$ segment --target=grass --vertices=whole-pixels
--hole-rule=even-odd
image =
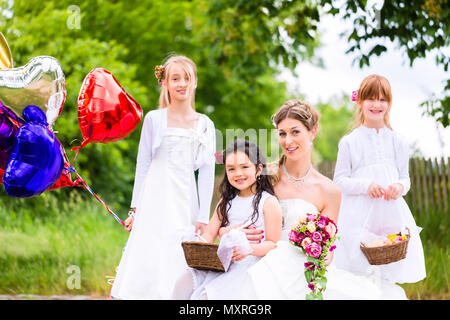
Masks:
[[[63,201],[47,195],[40,204],[41,213],[24,206],[19,209],[11,208],[4,200],[0,199],[0,295],[88,295],[100,297],[109,297],[110,286],[107,282],[109,277],[114,277],[116,268],[120,260],[123,247],[129,235],[95,199],[83,199],[75,193],[70,193],[70,197]],[[448,229],[449,213],[437,212],[415,213],[416,224],[424,228],[421,237],[425,254],[427,278],[417,283],[402,285],[409,299],[450,299],[449,280],[449,268],[448,264],[450,255]],[[76,274],[75,270],[79,270],[79,288],[76,287]],[[125,213],[115,212],[124,217]]]
[[[23,294],[56,295],[63,294],[103,296],[108,296],[110,287],[107,282],[107,277],[114,275],[122,253],[122,248],[128,237],[128,233],[124,231],[122,226],[116,222],[98,202],[83,200],[75,197],[70,199],[65,204],[60,206],[62,210],[50,210],[49,214],[44,217],[37,217],[30,212],[7,212],[0,206],[3,219],[0,229],[0,294],[14,295]]]
[[[409,299],[450,299],[449,273],[450,247],[449,248],[450,240],[448,232],[450,216],[448,212],[431,211],[414,211],[414,217],[417,225],[423,228],[420,234],[424,251],[427,277],[418,283],[401,285],[405,290]]]

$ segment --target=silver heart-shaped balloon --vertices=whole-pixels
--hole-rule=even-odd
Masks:
[[[15,68],[0,70],[0,100],[20,117],[22,117],[22,111],[29,105],[34,105],[39,107],[45,112],[50,129],[51,128],[61,112],[66,96],[65,77],[61,65],[54,57],[48,56],[38,56],[29,61],[25,66]]]

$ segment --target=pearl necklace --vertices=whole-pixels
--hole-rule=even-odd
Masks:
[[[287,170],[284,164],[283,167],[283,171],[288,178],[288,180],[296,186],[299,186],[303,184],[306,179],[309,175],[311,171],[312,165],[310,167],[307,172],[303,177],[299,178],[292,177],[287,171]]]

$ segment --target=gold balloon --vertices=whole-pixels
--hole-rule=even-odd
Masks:
[[[3,34],[0,31],[0,70],[4,69],[13,68],[13,61],[10,49],[8,44]]]

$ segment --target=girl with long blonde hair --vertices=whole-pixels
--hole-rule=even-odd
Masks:
[[[126,228],[130,235],[124,250],[111,291],[111,297],[119,299],[170,299],[174,284],[179,275],[187,268],[181,245],[183,235],[193,232],[202,232],[208,223],[214,183],[215,157],[215,130],[213,122],[206,115],[196,112],[194,103],[197,84],[196,64],[190,59],[180,55],[171,55],[163,65],[155,67],[155,75],[161,87],[158,109],[148,112],[144,119],[137,158],[136,173],[129,217],[125,222]],[[198,170],[198,182],[193,173]]]

